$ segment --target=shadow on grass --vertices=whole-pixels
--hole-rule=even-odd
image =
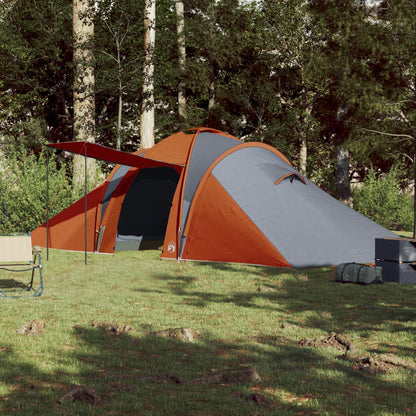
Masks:
[[[155,275],[155,278],[169,282],[166,289],[183,298],[187,304],[197,307],[203,307],[215,303],[234,303],[236,306],[288,312],[289,323],[296,325],[301,318],[303,326],[328,331],[337,330],[338,323],[344,331],[352,331],[363,337],[367,337],[382,325],[388,325],[391,333],[406,331],[416,332],[416,328],[408,325],[416,320],[416,312],[414,306],[414,299],[416,295],[416,285],[402,285],[391,283],[371,285],[343,284],[335,281],[335,268],[322,268],[299,270],[253,267],[242,288],[237,291],[227,290],[220,294],[217,290],[195,290],[192,284],[202,276],[180,276],[176,277]],[[237,274],[241,271],[233,265],[214,263],[210,265],[213,271],[211,276],[208,267],[203,278],[217,279],[214,271],[226,271],[231,274]],[[253,274],[258,277],[253,280]]]
[[[15,280],[16,279],[0,279],[0,290],[7,289],[19,289],[26,288],[27,286],[27,282],[25,285],[23,282]]]
[[[70,345],[56,354],[56,369],[48,372],[33,358],[33,364],[27,364],[12,349],[0,344],[0,389],[8,389],[8,394],[0,398],[0,414],[64,416],[74,415],[167,415],[171,416],[272,415],[413,415],[415,406],[415,390],[409,374],[405,373],[401,381],[396,377],[372,375],[353,370],[351,362],[340,359],[337,351],[301,347],[283,331],[276,333],[262,333],[261,326],[255,335],[236,339],[219,339],[201,327],[202,338],[192,343],[148,335],[150,328],[115,335],[100,328],[84,325],[70,330],[72,338]],[[201,276],[184,274],[177,277],[155,276],[167,282],[159,294],[171,292],[192,306],[200,307],[215,303],[234,303],[233,313],[239,314],[243,308],[264,309],[274,320],[273,310],[282,313],[287,323],[326,333],[332,331],[352,333],[364,338],[377,331],[380,325],[386,325],[392,333],[410,330],[407,324],[415,319],[412,303],[416,288],[411,286],[389,285],[370,286],[344,285],[333,282],[332,270],[293,271],[258,268],[238,291],[222,294],[195,286]],[[212,384],[193,384],[192,380],[217,370],[247,367],[254,367],[262,378],[262,382],[233,384],[225,381]],[[70,388],[72,383],[91,386],[102,400],[95,406],[81,402],[57,402]],[[254,393],[268,398],[268,402],[260,406],[247,398]],[[415,353],[410,345],[398,347],[398,353],[414,357]],[[221,272],[240,273],[239,269],[222,267]],[[379,342],[380,351],[388,349],[391,345],[387,342]],[[54,330],[54,324],[47,322],[45,332]],[[186,382],[180,384],[169,382],[179,378]],[[43,335],[31,338],[36,343]],[[150,291],[145,288],[138,291],[145,293]],[[203,273],[211,274],[208,267]],[[173,374],[179,377],[165,377]]]
[[[295,343],[283,337],[263,337],[237,342],[212,339],[209,334],[203,334],[203,338],[194,343],[184,342],[137,332],[115,335],[106,332],[102,329],[85,326],[74,329],[74,350],[65,352],[61,359],[67,361],[73,372],[69,373],[57,371],[52,374],[46,374],[34,363],[30,365],[19,363],[12,350],[2,350],[2,385],[14,386],[11,393],[0,399],[0,410],[3,414],[36,415],[40,414],[57,415],[248,415],[350,415],[383,414],[388,410],[395,410],[400,414],[413,414],[414,391],[407,388],[405,384],[353,371],[349,362],[341,360],[335,355],[322,354],[318,349],[301,348]],[[243,368],[247,366],[255,368],[263,380],[259,382],[234,384],[225,381],[211,384],[196,384],[191,381],[216,370]],[[102,400],[94,406],[81,402],[57,402],[69,390],[72,382],[92,387]],[[252,393],[268,398],[266,405],[259,405],[247,399]],[[181,378],[182,384],[168,381]]]

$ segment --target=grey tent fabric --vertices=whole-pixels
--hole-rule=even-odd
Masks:
[[[188,170],[183,199],[182,216],[182,225],[181,229],[184,230],[185,228],[189,210],[194,194],[201,179],[211,164],[223,153],[227,150],[235,146],[238,146],[241,142],[238,141],[225,136],[207,132],[201,132],[196,138],[192,151],[188,166]],[[186,236],[182,235],[182,242],[181,246],[183,247],[183,242],[186,238]]]
[[[32,244],[70,250],[111,253],[118,249],[125,250],[147,249],[151,245],[159,248],[163,241],[162,258],[170,259],[244,263],[275,267],[291,267],[298,268],[340,264],[349,262],[372,263],[375,259],[375,239],[397,236],[359,214],[330,196],[294,169],[284,155],[271,146],[257,142],[245,143],[217,130],[201,127],[174,134],[140,155],[145,160],[136,167],[138,158],[117,154],[117,159],[124,163],[115,168],[109,178],[89,194],[40,226],[32,232]],[[101,154],[106,151],[100,147],[91,147]],[[130,159],[134,162],[132,168],[125,165]],[[70,146],[83,149],[83,143]]]
[[[395,237],[396,235],[373,222],[335,199],[308,180],[304,183],[300,180],[282,181],[276,186],[275,181],[291,172],[301,178],[299,173],[274,153],[264,148],[249,147],[237,150],[219,162],[212,172],[214,176],[249,217],[294,268],[299,268],[337,264],[352,261],[365,263],[374,262],[375,238]]]
[[[109,183],[105,191],[102,203],[101,214],[101,221],[103,217],[108,204],[118,186],[123,179],[126,174],[131,168],[130,166],[121,165],[117,169]]]

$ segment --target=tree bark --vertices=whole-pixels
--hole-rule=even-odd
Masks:
[[[302,114],[299,121],[299,131],[300,135],[299,152],[299,172],[306,176],[307,170],[307,153],[308,149],[307,136],[307,128],[309,121],[310,115],[312,111],[312,106],[308,104],[307,93],[306,88],[304,84],[304,77],[303,75],[304,71],[302,66],[301,70],[303,87],[302,88]]]
[[[94,4],[92,0],[73,0],[73,34],[74,50],[73,54],[74,68],[74,89],[73,94],[74,116],[74,140],[83,141],[95,142],[95,93],[94,60],[93,42],[94,38]],[[85,180],[85,164],[84,157],[80,155],[74,156],[73,169],[74,192],[82,188]],[[87,164],[87,182],[94,185],[96,174],[96,167],[94,159],[88,159]]]
[[[186,67],[186,55],[185,38],[185,34],[184,27],[185,29],[184,16],[184,5],[182,0],[176,0],[177,33],[178,37],[178,44],[179,66],[180,77],[178,93],[178,109],[179,117],[180,121],[186,123],[187,119],[187,106],[185,90],[185,85],[184,78]]]
[[[299,157],[299,172],[303,174],[304,175],[306,175],[307,171],[307,143],[306,132],[303,130],[301,130]]]
[[[155,144],[154,129],[155,123],[154,106],[154,59],[156,11],[156,0],[146,0],[144,24],[145,32],[144,46],[145,56],[143,86],[143,99],[141,119],[140,129],[141,135],[141,148],[150,148]]]
[[[413,238],[416,238],[416,131],[413,131],[413,148],[414,146],[413,165],[414,171],[413,173],[414,187],[413,191],[414,195],[414,202],[413,207],[414,211],[413,216]]]
[[[349,152],[347,148],[344,143],[336,144],[336,193],[340,201],[348,205],[351,205],[351,194],[349,174]]]
[[[117,142],[116,146],[117,150],[121,150],[121,139],[122,121],[122,117],[123,95],[122,72],[121,62],[120,49],[119,45],[117,45],[117,52],[118,74],[118,104],[117,127]]]

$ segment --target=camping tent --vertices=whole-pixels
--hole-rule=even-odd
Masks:
[[[162,258],[241,263],[296,268],[331,265],[347,262],[369,263],[374,261],[375,238],[395,237],[395,235],[330,196],[294,169],[285,156],[273,147],[257,142],[244,143],[234,137],[213,129],[199,128],[174,134],[149,149],[130,154],[115,151],[98,145],[75,142],[56,144],[52,146],[86,155],[119,163],[105,181],[83,198],[32,232],[33,244],[62,249],[106,253],[122,250],[135,250],[163,245]]]

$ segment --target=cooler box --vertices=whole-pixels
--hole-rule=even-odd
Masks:
[[[416,239],[387,238],[383,239],[379,238],[375,238],[375,258],[381,260],[387,261],[406,262],[416,262]]]
[[[383,271],[383,282],[409,283],[416,283],[416,239],[396,238],[387,238],[381,239],[375,239],[375,250],[376,266],[381,266]]]
[[[402,263],[387,261],[376,260],[376,266],[382,266],[383,282],[409,283],[416,283],[416,264],[410,263]]]

